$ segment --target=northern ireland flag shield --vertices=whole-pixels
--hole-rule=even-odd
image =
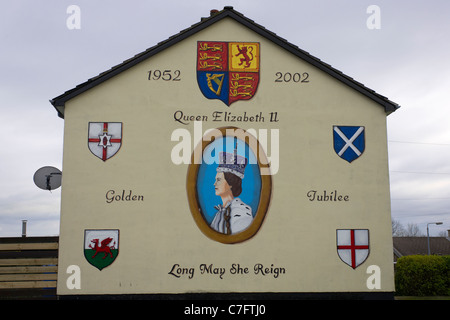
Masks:
[[[92,265],[100,270],[110,265],[114,262],[118,255],[119,251],[119,230],[115,229],[100,229],[98,230],[85,230],[84,243],[84,255],[87,261]]]
[[[88,146],[90,151],[97,157],[104,161],[105,161],[115,155],[119,150],[121,146],[122,142],[122,123],[116,122],[89,122],[88,135]]]
[[[337,155],[350,163],[361,156],[365,149],[365,128],[362,126],[333,126],[333,133],[334,149]]]
[[[260,44],[255,42],[226,42],[198,41],[197,46],[197,81],[200,89],[204,96],[209,99],[217,99],[222,101],[228,106],[239,100],[249,100],[255,95],[259,80],[260,58]]]
[[[337,243],[337,251],[338,255],[343,262],[348,265],[354,269],[363,263],[367,258],[369,254],[369,230],[365,229],[339,229],[336,231]]]

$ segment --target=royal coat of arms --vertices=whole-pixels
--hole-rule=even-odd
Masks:
[[[114,262],[118,255],[119,251],[119,230],[115,229],[110,229],[104,230],[85,230],[84,243],[84,255],[87,261],[92,265],[100,270],[110,265]]]
[[[343,262],[348,265],[354,269],[363,263],[367,258],[369,254],[369,230],[365,229],[339,229],[336,231],[337,251],[338,255]]]
[[[249,100],[255,95],[259,80],[260,58],[260,47],[259,43],[249,42],[221,42],[199,41],[197,45],[197,82],[204,96],[209,99],[219,99],[228,106],[239,100]]]
[[[115,155],[119,150],[121,146],[122,142],[122,123],[116,122],[89,122],[88,135],[88,146],[90,151],[97,157],[104,161],[105,161]]]

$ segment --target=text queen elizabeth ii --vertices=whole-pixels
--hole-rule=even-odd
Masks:
[[[222,201],[222,205],[214,206],[218,210],[210,226],[213,229],[218,232],[229,235],[238,233],[249,227],[253,220],[252,211],[251,207],[241,201],[238,197],[242,191],[242,181],[247,163],[247,158],[237,155],[235,148],[234,154],[223,152],[219,153],[219,164],[217,168],[217,172],[214,185],[216,195],[221,197]]]

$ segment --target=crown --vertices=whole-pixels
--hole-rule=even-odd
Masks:
[[[217,172],[229,172],[234,174],[243,180],[245,168],[247,164],[247,158],[237,155],[236,148],[233,153],[235,154],[223,152],[219,152],[219,164],[217,168]]]

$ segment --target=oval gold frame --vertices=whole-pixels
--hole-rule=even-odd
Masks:
[[[208,237],[213,240],[226,244],[233,244],[242,242],[254,237],[261,227],[267,213],[271,199],[272,189],[272,178],[270,172],[270,166],[265,152],[256,138],[245,130],[240,128],[230,126],[226,127],[217,128],[204,134],[201,141],[199,142],[191,156],[191,162],[188,168],[186,186],[189,205],[194,220],[201,231]],[[255,155],[257,159],[261,178],[261,189],[258,207],[253,221],[249,227],[241,232],[231,235],[227,235],[216,231],[209,226],[200,210],[197,189],[197,176],[204,150],[210,143],[214,142],[217,131],[214,130],[219,130],[222,137],[236,137],[248,144]],[[261,174],[262,169],[263,169],[270,174]]]

